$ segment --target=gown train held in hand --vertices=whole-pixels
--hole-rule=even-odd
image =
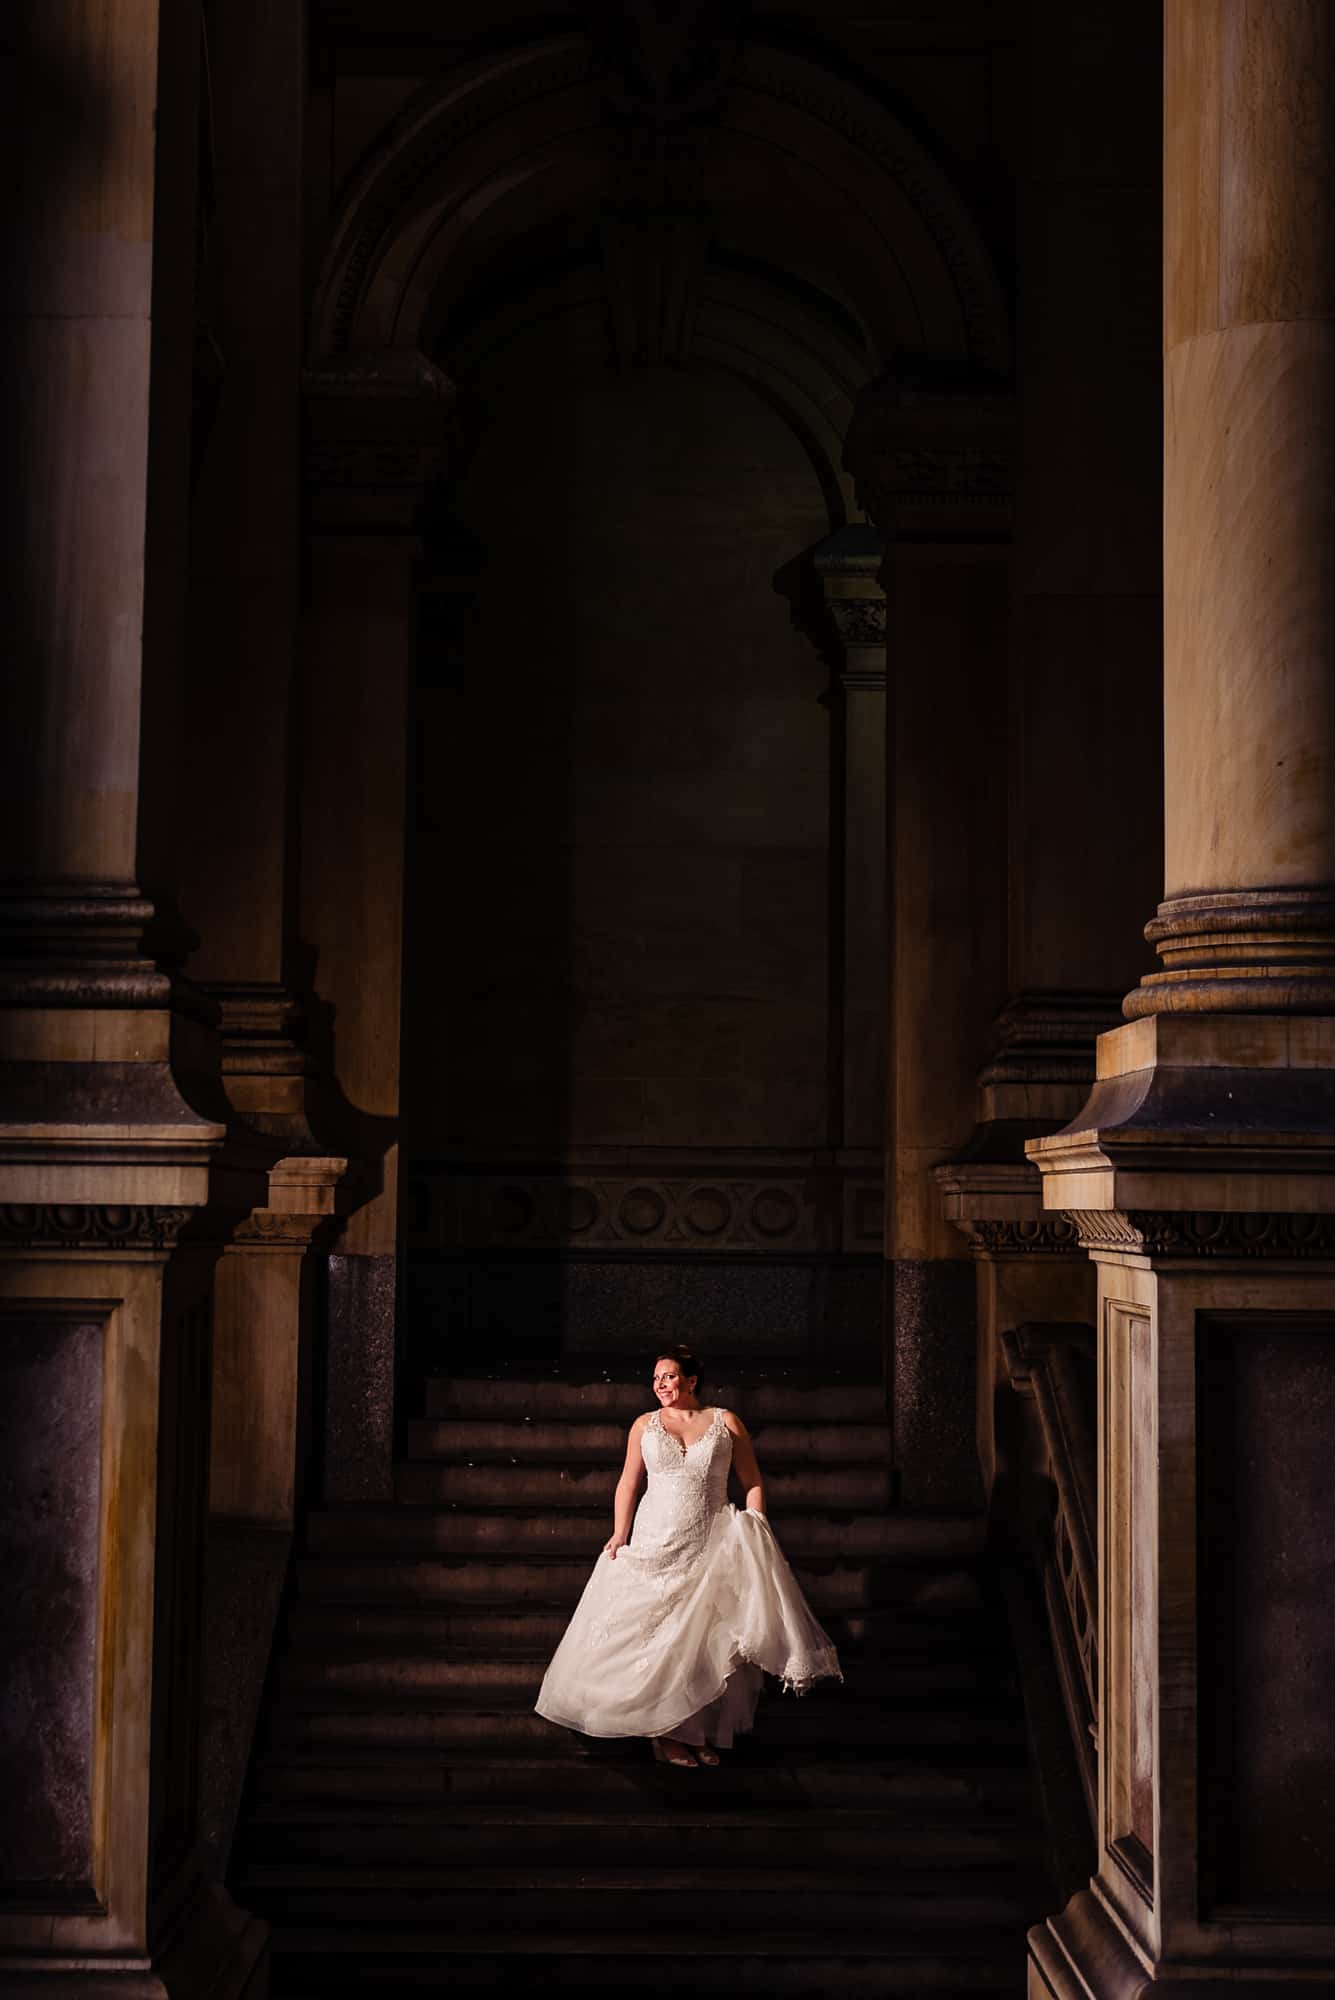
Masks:
[[[598,1738],[667,1736],[728,1746],[734,1733],[750,1728],[764,1672],[780,1678],[787,1689],[802,1692],[824,1677],[842,1678],[834,1646],[812,1614],[765,1518],[736,1508],[726,1499],[732,1444],[723,1409],[715,1408],[709,1429],[684,1447],[653,1412],[640,1441],[649,1484],[637,1510],[631,1540],[613,1556],[601,1554],[542,1683],[535,1710],[554,1723]]]

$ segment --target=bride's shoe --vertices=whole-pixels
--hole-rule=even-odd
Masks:
[[[721,1761],[719,1754],[711,1745],[703,1744],[695,1748],[695,1759],[701,1765],[711,1768],[718,1767]]]
[[[671,1738],[653,1738],[652,1741],[655,1760],[678,1768],[695,1768],[697,1760],[690,1750],[684,1745]]]

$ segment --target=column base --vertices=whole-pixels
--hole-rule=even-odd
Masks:
[[[1328,885],[1309,888],[1233,890],[1175,897],[1163,902],[1145,932],[1161,958],[1161,970],[1145,976],[1122,1004],[1130,1021],[1165,1013],[1304,1015],[1335,1016],[1335,890]]]
[[[267,1924],[239,1909],[222,1888],[215,1886],[205,1891],[164,1949],[152,1959],[125,1954],[106,1959],[68,1955],[47,1964],[0,1958],[0,1984],[9,2000],[267,2000],[270,1974],[269,1933]]]
[[[1028,1938],[1027,2000],[1222,2000],[1269,2000],[1284,1991],[1326,1996],[1335,1995],[1335,1968],[1295,1965],[1266,1967],[1219,1960],[1146,1969],[1093,1891],[1081,1890],[1060,1914],[1031,1930]]]

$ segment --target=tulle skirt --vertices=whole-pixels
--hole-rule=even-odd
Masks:
[[[599,1738],[667,1736],[726,1745],[734,1732],[750,1727],[763,1673],[800,1693],[824,1677],[842,1678],[834,1647],[811,1612],[765,1518],[725,1503],[712,1518],[701,1548],[688,1557],[628,1544],[614,1558],[601,1554],[542,1683],[535,1709],[553,1723]]]

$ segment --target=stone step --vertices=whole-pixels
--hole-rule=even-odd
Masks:
[[[396,1497],[406,1505],[435,1505],[468,1508],[516,1508],[534,1512],[554,1508],[611,1510],[619,1466],[577,1466],[534,1463],[455,1465],[423,1460],[400,1463],[395,1470]],[[888,1466],[821,1466],[766,1471],[767,1500],[779,1519],[791,1519],[796,1511],[829,1509],[884,1512],[892,1505],[892,1478]]]
[[[408,1455],[410,1459],[445,1459],[455,1463],[594,1462],[620,1468],[626,1450],[627,1426],[620,1423],[526,1417],[519,1421],[496,1418],[419,1419],[408,1424]],[[752,1428],[753,1443],[763,1467],[813,1463],[886,1465],[892,1437],[887,1423],[810,1422],[798,1424],[764,1423]]]
[[[547,1653],[511,1656],[495,1653],[431,1652],[347,1641],[339,1651],[289,1649],[280,1665],[280,1685],[286,1690],[325,1690],[359,1696],[383,1694],[391,1699],[422,1694],[481,1702],[535,1699],[547,1664]],[[844,1661],[847,1692],[841,1697],[897,1704],[968,1702],[974,1711],[993,1707],[999,1698],[995,1662],[963,1659],[925,1659],[916,1663],[889,1659]]]
[[[577,1737],[534,1713],[527,1701],[433,1700],[407,1694],[392,1703],[386,1695],[361,1699],[317,1688],[299,1691],[286,1688],[268,1723],[267,1742],[277,1748],[292,1746],[394,1750],[460,1750],[543,1753],[558,1761],[580,1754]],[[1023,1755],[1023,1725],[1010,1711],[982,1710],[971,1704],[890,1712],[875,1700],[822,1702],[817,1694],[801,1699],[771,1700],[757,1720],[756,1734],[769,1746],[783,1745],[794,1758],[818,1757],[834,1747],[879,1758],[914,1756],[953,1763],[972,1756]]]
[[[287,1615],[287,1641],[295,1653],[343,1653],[362,1644],[384,1651],[400,1647],[432,1653],[506,1653],[548,1658],[566,1629],[570,1607],[457,1609],[428,1603],[423,1607],[318,1600],[293,1604]],[[1007,1658],[994,1633],[979,1620],[957,1616],[942,1634],[943,1620],[905,1610],[849,1614],[825,1609],[820,1615],[842,1658],[893,1659],[915,1669],[943,1658],[967,1660],[979,1668],[1005,1670]]]
[[[253,1816],[244,1844],[248,1861],[283,1861],[296,1857],[353,1862],[429,1861],[522,1866],[568,1862],[573,1851],[591,1866],[673,1867],[687,1851],[694,1866],[792,1867],[806,1865],[850,1871],[937,1869],[1019,1872],[1031,1884],[1039,1857],[1032,1843],[1027,1853],[1012,1822],[895,1825],[865,1812],[750,1808],[748,1815],[702,1810],[690,1798],[653,1811],[577,1812],[564,1808],[482,1814],[452,1805],[388,1805],[294,1802],[261,1806]]]
[[[389,1555],[370,1561],[333,1554],[301,1557],[295,1569],[299,1604],[379,1604],[414,1610],[438,1607],[460,1617],[468,1613],[558,1610],[567,1615],[588,1581],[593,1559],[560,1557],[419,1559]],[[874,1561],[861,1563],[819,1558],[794,1570],[810,1605],[822,1616],[838,1612],[940,1629],[940,1644],[950,1646],[961,1623],[976,1626],[981,1593],[972,1573]]]
[[[426,1386],[426,1415],[431,1418],[490,1418],[552,1422],[566,1416],[627,1425],[655,1403],[647,1380],[629,1376],[623,1357],[603,1370],[573,1356],[563,1363],[561,1375],[514,1378],[434,1378]],[[708,1403],[736,1409],[753,1432],[767,1423],[843,1423],[884,1424],[888,1413],[883,1385],[804,1378],[797,1372],[761,1379],[730,1370],[728,1379],[711,1377],[706,1388]]]
[[[634,1935],[596,1931],[576,1937],[533,1932],[502,1937],[466,1931],[355,1930],[283,1923],[275,1932],[274,2000],[317,2000],[323,1995],[431,1989],[465,2000],[500,1994],[625,1994],[729,1996],[777,1995],[782,2000],[826,2000],[834,1992],[851,2000],[904,1996],[915,2000],[968,2000],[981,1992],[1021,2000],[1026,1990],[1023,1940],[1009,1930],[909,1934],[902,1938],[845,1933],[819,1939],[779,1929],[760,1938],[721,1932],[646,1930]]]
[[[643,1809],[647,1801],[670,1813],[682,1804],[681,1783],[695,1783],[695,1774],[669,1771],[655,1764],[642,1741],[600,1746],[591,1754],[566,1756],[436,1750],[289,1743],[266,1748],[256,1763],[256,1797],[262,1801],[419,1805],[448,1802],[454,1810],[527,1811],[559,1805],[611,1815]],[[711,1811],[742,1820],[759,1809],[856,1811],[915,1825],[963,1817],[969,1821],[1030,1809],[1030,1778],[1017,1759],[977,1756],[966,1763],[928,1755],[831,1757],[827,1746],[795,1764],[790,1756],[753,1738],[702,1778],[709,1779]]]
[[[525,1510],[470,1511],[403,1506],[324,1508],[311,1513],[307,1532],[307,1552],[314,1554],[386,1552],[398,1555],[441,1553],[530,1556],[537,1555],[583,1556],[591,1566],[609,1532],[608,1510],[565,1509],[535,1516]],[[816,1513],[775,1513],[775,1530],[789,1558],[878,1556],[904,1563],[956,1565],[978,1561],[984,1548],[981,1520],[971,1515]]]
[[[813,1927],[824,1937],[848,1925],[870,1933],[928,1928],[1022,1927],[1036,1914],[1034,1889],[1007,1876],[995,1886],[960,1882],[953,1870],[917,1871],[906,1879],[864,1881],[836,1869],[752,1869],[733,1864],[722,1877],[716,1869],[681,1866],[650,1871],[585,1866],[539,1869],[464,1865],[365,1865],[309,1862],[253,1863],[238,1873],[235,1892],[242,1905],[273,1923],[355,1922],[441,1926],[496,1927],[511,1936],[522,1930],[581,1931],[595,1925],[607,1932],[639,1929],[676,1896],[686,1899],[693,1926],[760,1933],[779,1924],[790,1931]]]

